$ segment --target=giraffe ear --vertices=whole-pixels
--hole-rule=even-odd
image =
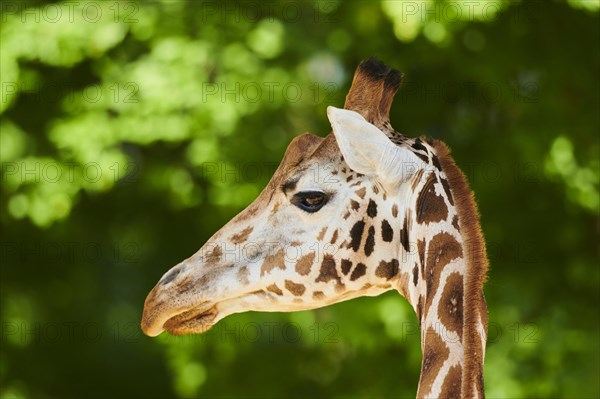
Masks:
[[[377,177],[385,186],[392,187],[401,183],[412,177],[417,170],[425,165],[412,151],[396,145],[378,128],[366,120],[358,113],[350,110],[340,109],[329,106],[327,112],[337,143],[347,164],[356,172],[369,176]]]

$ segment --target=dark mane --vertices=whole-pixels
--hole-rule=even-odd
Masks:
[[[464,298],[464,326],[463,335],[464,353],[469,354],[465,359],[462,382],[462,397],[474,397],[473,387],[478,387],[478,397],[483,397],[483,381],[480,377],[483,373],[482,344],[476,330],[478,324],[478,316],[487,330],[487,307],[483,294],[483,285],[487,279],[488,261],[485,243],[480,225],[480,215],[473,194],[463,173],[456,165],[451,157],[449,148],[442,142],[434,140],[432,145],[435,149],[443,170],[446,174],[455,203],[455,207],[458,214],[461,234],[463,238],[466,251],[466,261],[467,265]]]

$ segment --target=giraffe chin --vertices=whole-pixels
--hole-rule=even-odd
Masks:
[[[196,333],[201,333],[205,332],[213,326],[217,317],[218,313],[215,305],[208,308],[204,306],[190,310],[170,318],[163,324],[163,329],[172,335],[182,335]]]

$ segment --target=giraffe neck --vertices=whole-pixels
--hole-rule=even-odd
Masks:
[[[449,157],[445,146],[435,143],[435,148],[439,158],[440,168],[427,169],[415,182],[416,186],[405,213],[402,229],[407,232],[401,240],[401,255],[404,259],[404,272],[405,278],[401,279],[399,290],[408,300],[414,308],[420,323],[423,359],[417,397],[456,397],[483,398],[483,363],[487,330],[487,310],[483,296],[483,285],[487,268],[487,258],[479,224],[479,215],[464,176]]]

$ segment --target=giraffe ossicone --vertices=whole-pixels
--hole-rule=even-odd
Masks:
[[[147,296],[142,317],[142,330],[153,337],[164,331],[177,335],[204,332],[227,315],[247,311],[292,311],[313,309],[361,296],[375,296],[394,289],[406,298],[415,310],[421,329],[423,358],[417,397],[483,397],[483,367],[487,329],[487,311],[483,291],[488,264],[476,206],[466,179],[450,157],[448,148],[439,141],[405,137],[393,129],[389,122],[389,109],[402,77],[400,73],[373,59],[367,59],[358,66],[343,109],[328,107],[327,114],[334,132],[325,137],[303,134],[292,141],[273,177],[257,199],[210,238],[199,251],[167,272]]]

